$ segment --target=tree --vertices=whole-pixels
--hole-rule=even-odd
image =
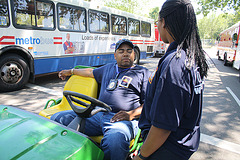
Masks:
[[[149,14],[150,18],[154,19],[156,22],[158,20],[159,10],[160,12],[159,7],[156,7],[151,9]]]
[[[147,0],[139,2],[139,0],[114,0],[116,1],[110,0],[103,0],[105,6],[117,9],[131,13],[136,14],[142,16],[148,17],[148,15],[146,15],[142,12],[145,8],[146,6],[149,2],[149,0]]]
[[[235,16],[234,14],[228,14],[227,17],[224,13],[217,16],[216,13],[211,13],[210,15],[206,16],[201,19],[198,19],[198,26],[199,32],[201,39],[212,39],[213,43],[214,42],[222,31],[228,28],[234,24],[236,23],[232,20],[236,17]],[[210,24],[212,25],[209,25]]]
[[[197,14],[201,13],[205,16],[209,13],[211,12],[209,11],[217,10],[218,8],[225,12],[226,13],[233,9],[235,13],[238,17],[239,19],[240,17],[240,1],[238,0],[197,0],[198,5],[201,6],[198,10]]]
[[[114,0],[116,1],[108,0],[104,0],[105,4],[105,6],[117,9],[131,13],[134,13],[136,7],[137,9],[138,5],[137,0]]]

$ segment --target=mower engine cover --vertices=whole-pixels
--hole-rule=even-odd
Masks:
[[[8,106],[0,105],[0,154],[1,160],[18,159],[59,159],[57,160],[68,159],[101,160],[104,156],[103,152],[96,143],[92,141],[89,137],[79,132],[73,130],[62,125],[33,113],[29,112],[13,107]]]

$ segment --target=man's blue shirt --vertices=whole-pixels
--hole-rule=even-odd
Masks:
[[[101,86],[101,87],[98,99],[104,102],[110,106],[113,110],[115,113],[121,110],[127,111],[132,110],[137,108],[142,104],[144,103],[145,93],[149,75],[150,75],[149,71],[145,68],[137,65],[133,67],[128,69],[120,68],[116,69],[116,63],[112,63],[103,66],[99,68],[94,69],[93,72],[94,77],[96,80]],[[116,89],[112,90],[107,90],[107,88],[109,84],[111,79],[115,80],[115,77],[117,79],[118,83],[118,84],[123,83],[126,81],[126,84],[129,83],[129,85],[123,86],[117,86]],[[116,77],[117,73],[118,70],[120,72],[117,78]],[[130,84],[129,80],[131,80]]]

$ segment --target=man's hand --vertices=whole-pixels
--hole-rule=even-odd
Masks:
[[[58,75],[60,79],[61,78],[63,80],[65,80],[67,76],[70,76],[71,74],[71,70],[63,70],[61,71],[60,71]]]
[[[73,52],[75,51],[75,48],[73,47],[68,49],[71,49],[68,51]]]
[[[143,104],[137,108],[133,110],[127,111],[120,111],[114,115],[110,121],[110,122],[114,123],[115,122],[122,121],[127,120],[125,121],[130,121],[136,118],[139,118],[142,110]]]
[[[82,76],[85,77],[89,77],[94,78],[93,71],[93,69],[91,68],[87,68],[83,69],[74,69],[74,75]],[[65,80],[67,76],[71,76],[72,75],[71,70],[63,70],[61,71],[60,71],[58,75],[60,79],[61,78],[63,80]]]
[[[134,157],[133,160],[142,160],[138,155]]]
[[[130,115],[128,112],[124,111],[120,111],[114,115],[110,121],[110,122],[114,123],[115,122],[122,121],[126,120],[124,121],[130,121],[131,120]]]

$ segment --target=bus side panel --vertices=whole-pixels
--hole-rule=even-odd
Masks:
[[[236,54],[234,64],[233,62],[233,67],[239,70],[240,70],[240,41],[239,36],[240,32],[238,35],[238,45],[236,49]],[[239,29],[240,31],[240,28]]]
[[[77,56],[71,57],[55,58],[37,59],[34,60],[35,66],[35,73],[36,75],[60,71],[64,69],[70,69],[77,65],[93,66],[97,66],[106,64],[106,62],[110,62],[113,61],[114,57],[114,54],[107,54],[103,55],[95,55]]]
[[[153,52],[149,53],[145,52],[140,52],[140,59],[144,59],[148,58],[153,57]]]
[[[90,55],[82,56],[76,56],[75,59],[73,67],[77,65],[93,66],[98,66],[103,65],[107,63],[114,62],[114,54],[105,54],[103,55],[92,55],[88,56]]]
[[[238,47],[236,54],[235,60],[233,66],[235,68],[239,70],[240,70],[240,48]]]
[[[35,69],[35,73],[36,75],[48,73],[55,72],[59,71],[59,68],[66,69],[67,66],[67,68],[71,68],[71,67],[73,63],[73,59],[72,57],[69,57],[65,58],[52,58],[40,59],[36,59],[34,60],[35,66],[34,64]]]
[[[146,59],[147,57],[147,53],[145,52],[140,52],[140,59]]]
[[[237,41],[236,45],[237,43],[236,50],[235,60],[233,66],[233,67],[239,70],[240,70],[240,22],[239,25],[239,29],[237,37]]]

